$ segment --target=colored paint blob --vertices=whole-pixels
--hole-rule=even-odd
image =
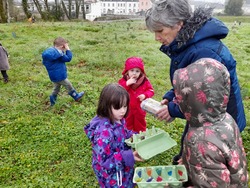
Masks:
[[[168,175],[171,176],[172,176],[172,171],[168,171]]]
[[[181,177],[183,174],[184,173],[180,170],[178,170],[178,173]]]
[[[137,173],[140,178],[141,178],[142,172],[143,171],[138,171],[138,173]]]
[[[164,179],[160,176],[158,176],[156,180],[158,182],[160,182]]]
[[[161,177],[162,169],[158,168],[157,168],[156,171],[159,177],[160,175]]]
[[[152,169],[151,168],[147,168],[146,171],[148,176],[151,177],[152,175]]]
[[[147,181],[147,182],[151,182],[153,179],[151,176]]]

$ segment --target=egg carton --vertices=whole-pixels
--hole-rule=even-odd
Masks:
[[[139,134],[133,134],[133,136],[129,139],[125,139],[126,144],[134,148],[143,159],[148,159],[167,150],[168,150],[174,146],[177,145],[177,142],[171,138],[169,134],[163,130],[158,128],[152,127],[152,129],[148,129],[144,132],[140,132]]]
[[[158,166],[140,167],[136,167],[135,170],[133,178],[133,183],[136,183],[139,188],[162,188],[168,184],[168,187],[177,188],[182,187],[183,182],[186,182],[188,179],[188,177],[186,169],[184,165],[171,165],[167,166]]]

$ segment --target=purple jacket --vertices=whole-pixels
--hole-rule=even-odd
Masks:
[[[109,119],[96,116],[92,119],[90,123],[83,128],[85,132],[92,144],[92,166],[93,168],[101,188],[114,188],[118,187],[125,188],[130,188],[134,187],[132,180],[134,171],[134,163],[135,163],[132,149],[126,145],[125,140],[131,137],[133,133],[125,128],[125,120],[123,119],[121,124],[116,123],[112,124]],[[118,186],[119,182],[121,182],[121,186]]]

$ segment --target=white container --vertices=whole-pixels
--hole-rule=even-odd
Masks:
[[[142,109],[147,112],[155,116],[157,116],[156,113],[161,109],[165,107],[167,107],[167,105],[163,105],[159,102],[151,98],[149,98],[145,99],[143,102],[142,100],[141,107]],[[175,118],[171,118],[168,122],[169,123],[173,121],[174,119]]]
[[[166,105],[161,105],[161,103],[151,98],[149,98],[145,99],[143,102],[142,100],[141,107],[142,109],[147,112],[155,116],[156,116],[156,113],[161,109],[164,107],[166,107]]]

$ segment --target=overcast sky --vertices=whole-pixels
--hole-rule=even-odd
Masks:
[[[198,1],[211,2],[216,3],[219,1],[217,0],[195,0]],[[224,0],[219,0],[220,3],[224,3],[226,1]]]

